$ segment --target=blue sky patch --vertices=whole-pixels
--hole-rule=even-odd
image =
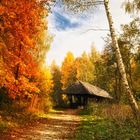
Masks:
[[[77,28],[81,26],[81,23],[77,22],[72,22],[71,19],[57,12],[55,12],[53,13],[55,22],[55,28],[59,31],[61,31],[71,29]]]

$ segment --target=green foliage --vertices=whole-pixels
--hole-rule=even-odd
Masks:
[[[140,136],[139,136],[135,127],[133,123],[128,116],[126,117],[124,116],[124,119],[122,120],[118,119],[114,119],[114,118],[110,116],[113,112],[109,112],[111,113],[107,116],[105,115],[103,110],[106,109],[110,109],[111,107],[111,111],[113,111],[115,110],[112,110],[111,105],[107,104],[94,104],[92,107],[93,111],[91,113],[91,109],[87,109],[82,111],[81,116],[83,121],[77,130],[77,134],[76,139],[79,140],[128,140],[133,139],[137,140],[140,139]],[[115,107],[113,109],[117,109],[118,105],[115,105]],[[125,106],[121,105],[121,106],[125,111]],[[121,113],[119,117],[123,117],[121,115]],[[127,115],[128,114],[123,114],[123,115]],[[90,112],[90,116],[89,114]]]
[[[126,70],[127,76],[130,86],[137,97],[139,96],[138,93],[140,92],[140,88],[139,84],[140,74],[138,70],[139,68],[139,61],[138,57],[139,55],[139,51],[140,43],[139,45],[140,39],[140,27],[139,29],[140,23],[140,19],[138,18],[134,18],[130,23],[122,26],[123,33],[120,36],[119,42],[120,48],[122,55],[122,56]]]
[[[55,63],[54,61],[51,66],[51,71],[53,83],[53,90],[52,97],[54,105],[55,106],[63,106],[62,93],[62,88],[61,77],[61,73],[60,69]]]
[[[97,55],[97,53],[94,48],[93,50],[92,48],[91,55],[91,60],[95,67],[94,72],[93,84],[98,86],[106,90],[113,95],[114,99],[114,101],[119,102],[128,102],[124,94],[125,93],[122,82],[122,78],[119,71],[118,65],[116,62],[116,58],[111,46],[112,46],[112,42],[109,37],[107,37],[106,42],[106,44],[104,50],[101,54]],[[139,98],[140,89],[139,86],[139,81],[140,77],[139,70],[139,47],[140,35],[139,22],[140,24],[139,18],[136,18],[128,24],[122,25],[122,31],[123,31],[118,40],[119,47],[122,55],[122,57],[126,71],[127,78],[131,89],[132,89],[138,100]]]
[[[129,13],[132,13],[136,11],[137,13],[140,9],[140,0],[135,0],[129,1],[131,0],[126,0],[124,4],[125,6],[125,11]]]

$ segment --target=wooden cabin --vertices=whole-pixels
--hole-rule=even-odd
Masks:
[[[64,95],[65,93],[68,97],[71,107],[78,106],[85,106],[87,105],[89,100],[91,99],[93,100],[100,101],[106,99],[112,99],[112,98],[109,94],[109,93],[102,89],[96,86],[94,86],[86,82],[78,81],[76,82],[64,90]]]

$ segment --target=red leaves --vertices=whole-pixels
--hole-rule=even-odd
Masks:
[[[2,15],[5,11],[5,6],[4,8],[1,4],[0,7],[0,15]]]
[[[1,59],[3,63],[1,67],[3,67],[3,71],[5,75],[2,76],[5,77],[0,79],[0,86],[3,86],[7,88],[9,92],[9,94],[14,100],[17,96],[19,97],[23,97],[28,94],[34,93],[38,93],[40,91],[37,86],[37,83],[33,81],[36,77],[38,72],[38,68],[37,63],[34,57],[35,56],[36,56],[38,52],[36,50],[37,41],[36,38],[38,38],[39,33],[43,31],[44,29],[44,23],[42,19],[41,15],[45,15],[44,14],[45,9],[35,0],[1,0],[0,4],[0,36],[3,42],[4,46],[1,50]],[[1,30],[2,27],[3,30]]]

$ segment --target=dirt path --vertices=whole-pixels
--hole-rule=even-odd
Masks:
[[[79,110],[73,110],[70,109],[61,111],[53,112],[49,114],[47,119],[40,120],[40,121],[35,123],[35,124],[28,127],[24,128],[23,129],[14,131],[11,135],[6,138],[0,139],[3,140],[69,140],[67,139],[74,140],[75,138],[75,133],[74,133],[77,126],[79,125],[80,121],[80,117],[77,115],[78,111]]]

